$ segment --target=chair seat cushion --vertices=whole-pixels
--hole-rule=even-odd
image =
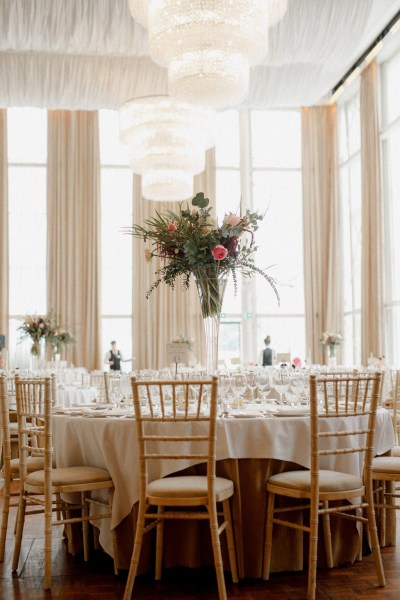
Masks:
[[[355,476],[337,471],[323,470],[319,470],[319,488],[320,492],[339,492],[356,490],[363,487],[362,479]],[[307,470],[299,470],[280,473],[272,476],[268,479],[267,483],[279,486],[280,487],[305,491],[309,491],[311,486],[311,473]]]
[[[27,460],[27,469],[28,473],[35,471],[42,470],[44,467],[44,457],[29,457]],[[19,473],[20,463],[18,458],[14,458],[16,459],[11,459],[10,463],[10,467],[11,473],[15,475]]]
[[[100,468],[85,466],[75,466],[77,467],[57,468],[52,470],[52,486],[75,485],[81,485],[87,483],[95,483],[112,481],[108,471]],[[35,486],[44,486],[44,470],[28,474],[25,480],[27,484]]]
[[[388,474],[393,473],[398,473],[400,476],[400,456],[380,456],[373,459],[372,464],[372,469],[373,473],[375,472],[388,473]]]
[[[176,477],[167,477],[153,481],[148,486],[148,495],[165,498],[169,497],[173,498],[184,497],[191,498],[207,496],[207,476],[178,476]],[[223,478],[215,477],[215,486],[216,500],[219,501],[233,495],[234,491],[233,481]]]

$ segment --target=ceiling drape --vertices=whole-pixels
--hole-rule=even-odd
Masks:
[[[1,0],[0,5],[0,106],[35,106],[48,108],[83,109],[115,108],[128,99],[141,96],[168,93],[166,71],[149,59],[147,33],[130,15],[127,0]],[[400,0],[289,0],[288,10],[281,22],[270,30],[268,41],[268,52],[264,62],[251,70],[250,93],[245,105],[254,108],[315,105],[320,102],[366,49],[400,8]]]

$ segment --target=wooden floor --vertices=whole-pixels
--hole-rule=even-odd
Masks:
[[[65,600],[112,600],[122,598],[126,579],[126,571],[114,577],[112,559],[100,551],[93,551],[89,563],[84,563],[82,556],[72,556],[67,553],[66,544],[60,527],[54,528],[53,562],[53,584],[51,592],[42,590],[43,554],[42,516],[28,518],[18,574],[11,575],[11,566],[13,547],[13,536],[12,527],[8,536],[5,561],[0,564],[0,600],[34,600],[55,598]],[[387,583],[385,588],[377,588],[373,559],[371,555],[363,558],[362,562],[330,570],[317,570],[317,600],[373,600],[400,600],[400,514],[398,514],[397,527],[397,547],[381,549]],[[162,583],[155,583],[151,575],[137,577],[134,589],[134,598],[150,600],[217,600],[215,575],[213,569],[205,568],[197,570],[187,569],[165,570]],[[307,577],[305,573],[273,574],[269,582],[258,580],[245,580],[235,585],[230,581],[230,575],[226,575],[228,597],[238,600],[298,600],[306,598]],[[14,523],[15,512],[13,508],[10,523]]]

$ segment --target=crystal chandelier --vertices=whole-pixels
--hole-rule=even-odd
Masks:
[[[215,115],[211,110],[175,101],[166,96],[153,96],[126,101],[119,109],[120,123],[120,141],[130,146],[130,165],[135,173],[142,175],[142,192],[144,197],[150,200],[186,200],[193,194],[193,175],[203,172],[205,165],[205,150],[214,144],[212,133]]]
[[[139,19],[142,24],[148,24],[150,54],[153,60],[168,69],[169,91],[170,95],[184,101],[216,108],[224,108],[241,103],[248,95],[250,67],[260,62],[268,51],[269,9],[280,0],[169,0],[130,0],[130,8],[134,17]]]

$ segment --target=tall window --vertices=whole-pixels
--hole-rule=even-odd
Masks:
[[[279,306],[271,288],[260,275],[242,281],[235,296],[232,289],[227,292],[224,304],[220,346],[220,354],[225,357],[240,356],[244,362],[258,362],[264,339],[269,333],[275,351],[306,357],[304,304],[300,130],[300,116],[298,111],[228,111],[219,115],[216,150],[217,174],[217,211],[220,219],[226,211],[240,211],[240,197],[243,211],[247,208],[258,211],[265,216],[257,233],[257,252],[255,258],[257,266],[268,269],[269,274],[283,284],[278,286],[281,299]]]
[[[386,293],[385,316],[387,349],[386,353],[387,363],[399,366],[400,360],[400,211],[400,173],[399,169],[400,159],[400,97],[398,92],[400,81],[400,51],[398,51],[382,65],[382,144],[384,191],[384,222]]]
[[[29,341],[21,342],[17,329],[20,324],[20,319],[29,313],[46,313],[46,253],[47,231],[46,182],[47,144],[47,110],[31,108],[12,108],[7,110],[8,130],[8,175],[9,181],[8,200],[9,234],[9,323],[10,339],[8,344],[9,352],[9,366],[23,368],[29,366]]]
[[[345,364],[359,365],[361,360],[361,229],[362,225],[361,216],[361,151],[359,94],[357,89],[350,98],[346,98],[338,107],[339,129],[339,166],[342,224],[344,284],[344,360]]]
[[[132,358],[132,237],[124,234],[123,229],[132,225],[132,171],[127,165],[127,148],[120,143],[118,137],[119,128],[117,111],[101,110],[99,114],[101,171],[101,289],[102,307],[102,342],[105,354],[110,347],[110,341],[115,340],[125,359]],[[131,363],[126,363],[125,370],[131,370]]]

